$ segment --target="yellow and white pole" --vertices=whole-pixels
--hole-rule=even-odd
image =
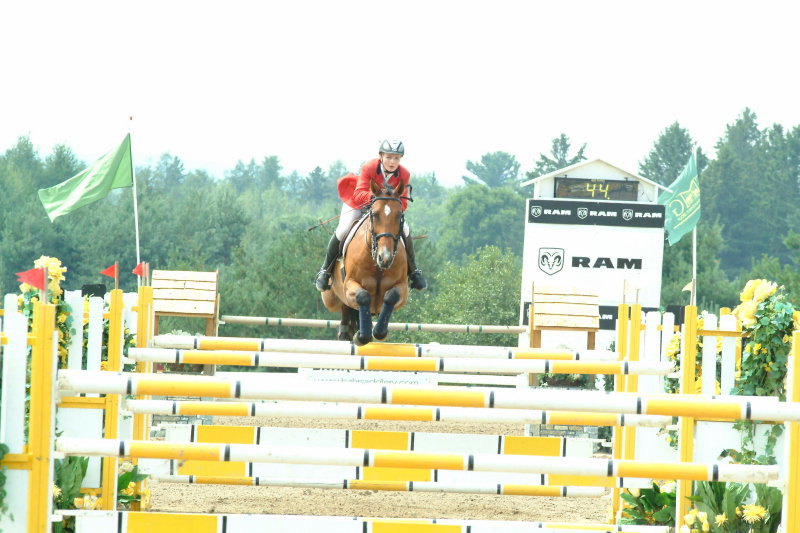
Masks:
[[[32,329],[34,339],[31,364],[31,390],[29,436],[28,449],[32,459],[28,497],[28,533],[40,533],[51,530],[50,519],[52,509],[53,459],[52,454],[55,425],[55,411],[54,406],[56,359],[55,305],[36,301],[34,305],[34,315]]]
[[[681,395],[696,394],[695,378],[696,369],[697,335],[698,318],[696,306],[687,306],[684,313],[683,342],[681,361]],[[693,458],[695,418],[688,416],[681,416],[679,422],[679,462],[692,462]],[[688,513],[690,502],[687,498],[692,496],[692,481],[683,479],[677,481],[676,504],[676,516],[678,521]]]
[[[143,284],[138,287],[137,316],[137,331],[136,344],[137,348],[146,348],[152,337],[153,313],[153,288],[148,285],[145,279]],[[137,440],[147,440],[149,436],[149,431],[151,415],[146,413],[134,413],[133,420],[133,438]],[[142,361],[136,363],[136,372],[145,374],[152,373],[152,363]],[[135,494],[141,496],[147,488],[147,480],[136,483]],[[144,510],[140,501],[131,502],[131,510],[136,511]],[[150,400],[150,396],[136,396],[140,400]],[[138,459],[133,459],[131,464],[138,465]]]
[[[800,533],[800,508],[797,504],[800,500],[800,422],[792,422],[787,424],[787,428],[785,448],[786,460],[785,464],[786,472],[786,481],[783,493],[783,511],[782,524],[784,533]],[[788,359],[787,386],[787,402],[800,402],[800,364],[797,363],[800,356],[800,331],[793,331],[791,355]]]
[[[628,330],[630,313],[630,309],[628,305],[623,303],[618,306],[616,349],[620,361],[624,361],[627,357],[628,353]],[[624,439],[623,440],[624,432],[622,427],[613,427],[612,451],[612,455],[615,460],[621,459],[623,455]],[[620,488],[616,487],[612,490],[611,510],[612,512],[609,522],[614,524],[618,512],[621,508]],[[618,393],[626,391],[626,382],[624,376],[615,376],[614,379],[615,386],[614,391]]]
[[[108,346],[108,367],[111,372],[118,372],[122,370],[121,361],[124,336],[123,309],[123,290],[115,289],[110,292]],[[114,457],[105,457],[103,461],[101,484],[102,510],[116,510],[118,467],[118,459]],[[105,438],[114,439],[118,438],[119,422],[120,396],[116,394],[106,395],[104,430]]]

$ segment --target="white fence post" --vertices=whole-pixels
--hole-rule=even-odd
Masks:
[[[702,394],[716,394],[716,376],[717,364],[716,357],[717,337],[712,335],[705,335],[701,337],[703,346],[702,349]],[[709,314],[704,316],[704,324],[703,329],[708,330],[717,330],[717,319],[716,315]]]

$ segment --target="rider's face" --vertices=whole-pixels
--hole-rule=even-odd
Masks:
[[[402,156],[398,154],[381,154],[381,160],[384,170],[388,172],[394,172],[399,167]]]

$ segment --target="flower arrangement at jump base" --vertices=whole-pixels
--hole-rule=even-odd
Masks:
[[[753,396],[774,396],[785,401],[785,383],[792,331],[800,328],[800,312],[796,311],[786,297],[783,288],[767,280],[749,280],[740,296],[741,304],[732,311],[741,322],[745,341],[740,374],[730,394]],[[731,456],[735,462],[745,464],[775,464],[774,447],[783,430],[783,424],[772,424],[767,432],[767,442],[762,454],[757,452],[754,442],[756,427],[754,421],[739,421],[734,425],[742,434],[742,450],[725,450],[722,456]]]
[[[744,503],[752,498],[749,484],[715,482],[696,482],[695,495],[691,497],[693,505],[688,514],[683,517],[679,533],[775,533],[780,525],[782,495],[778,489],[757,484],[753,485],[756,494],[754,503]]]
[[[60,366],[66,366],[67,349],[73,332],[73,319],[70,306],[64,302],[61,282],[65,280],[66,267],[62,266],[60,260],[54,257],[42,256],[34,262],[35,268],[46,268],[48,280],[47,285],[47,292],[50,302],[56,306],[56,317],[58,336],[58,353]],[[18,299],[18,307],[20,311],[28,320],[29,325],[32,324],[34,304],[41,299],[41,291],[37,288],[23,282],[19,287],[21,293]]]

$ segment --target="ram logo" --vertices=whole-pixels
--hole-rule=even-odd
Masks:
[[[549,275],[553,275],[562,270],[564,263],[564,249],[558,248],[540,248],[538,258],[538,268],[543,272]]]
[[[577,214],[578,218],[583,219],[585,219],[588,215],[588,208],[583,207],[579,207],[578,209],[577,207]]]
[[[533,217],[537,217],[541,216],[542,212],[542,207],[540,206],[532,206],[531,209],[531,214]]]
[[[633,210],[631,209],[623,209],[622,214],[622,218],[627,221],[632,219],[633,217]]]

